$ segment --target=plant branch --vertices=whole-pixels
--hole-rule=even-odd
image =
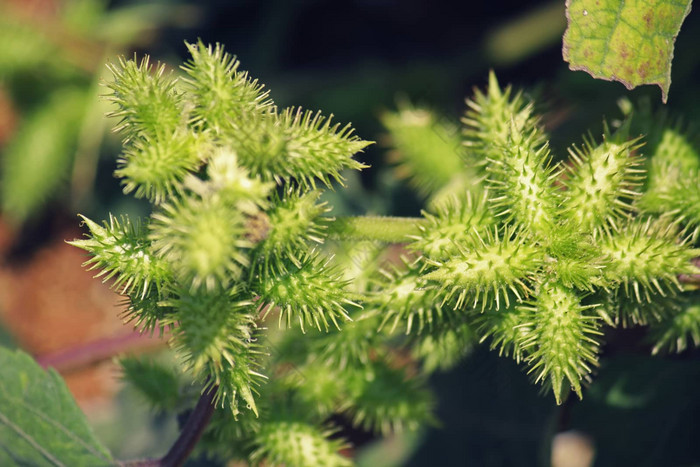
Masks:
[[[129,333],[114,337],[103,338],[98,340],[56,352],[36,357],[38,364],[44,368],[52,368],[61,373],[66,373],[72,371],[106,360],[110,359],[119,353],[149,350],[166,345],[164,339],[154,339],[148,334],[144,334],[137,331],[133,331]]]
[[[424,219],[418,218],[390,217],[378,216],[363,216],[359,217],[338,217],[329,227],[328,233],[330,238],[346,240],[374,240],[389,243],[403,243],[409,241],[410,236],[420,234],[419,227],[427,222]]]
[[[192,452],[197,443],[201,437],[213,414],[215,407],[214,399],[217,389],[217,385],[211,386],[205,385],[205,389],[193,411],[188,418],[178,438],[165,456],[158,459],[150,459],[119,462],[119,467],[175,467],[183,465],[185,461]]]

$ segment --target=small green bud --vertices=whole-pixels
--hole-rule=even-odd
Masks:
[[[533,246],[527,243],[521,234],[508,227],[500,231],[496,227],[492,233],[489,229],[484,237],[478,236],[480,243],[470,248],[460,248],[459,254],[448,260],[441,262],[428,260],[428,264],[435,266],[433,270],[423,276],[425,280],[437,282],[449,298],[456,296],[455,309],[464,306],[475,308],[480,305],[482,311],[493,302],[498,310],[502,299],[505,303],[505,307],[509,306],[509,293],[514,294],[519,301],[526,297],[530,292],[527,282],[533,279],[542,263],[541,253]]]
[[[305,467],[327,466],[332,467],[348,467],[352,465],[352,461],[338,453],[345,447],[345,443],[339,439],[329,439],[334,431],[321,429],[303,422],[281,420],[264,422],[255,437],[256,448],[251,455],[251,459],[255,465],[283,465]]]
[[[409,249],[419,252],[429,258],[438,261],[447,260],[459,252],[460,246],[471,246],[478,242],[478,237],[474,232],[484,233],[495,224],[496,220],[487,209],[486,194],[475,200],[469,192],[465,192],[460,196],[454,196],[438,205],[435,214],[423,212],[423,216],[428,222],[419,226],[420,235],[412,237],[414,241],[408,245]]]
[[[597,318],[586,311],[595,305],[581,306],[579,297],[570,289],[556,283],[545,283],[540,286],[535,300],[518,308],[530,313],[526,326],[528,331],[522,345],[527,354],[527,360],[536,382],[542,382],[551,386],[558,404],[562,404],[562,395],[566,391],[565,381],[581,398],[581,380],[589,375],[593,366],[597,366],[597,356],[600,344],[596,338],[602,334],[598,329]]]
[[[697,228],[700,224],[700,153],[691,143],[688,137],[673,129],[668,128],[663,131],[658,147],[651,158],[648,178],[647,189],[640,201],[640,206],[648,212],[666,215],[670,214],[675,218]]]
[[[671,189],[673,185],[687,174],[700,170],[700,154],[697,148],[693,145],[690,137],[673,128],[665,128],[662,133],[660,142],[651,156],[648,184],[648,191]],[[665,172],[664,168],[673,170],[673,172]]]
[[[257,343],[255,316],[250,312],[254,309],[251,301],[239,300],[234,291],[220,291],[216,293],[198,291],[169,299],[166,304],[176,311],[165,318],[164,324],[174,326],[171,342],[186,366],[199,381],[207,382],[206,390],[217,384],[216,402],[226,406],[236,415],[238,411],[238,402],[241,398],[257,415],[257,409],[251,387],[258,384],[264,377],[259,372],[259,364],[257,360],[260,354]]]
[[[205,45],[200,41],[196,44],[185,43],[192,58],[182,68],[188,76],[183,81],[190,85],[188,92],[194,105],[192,116],[193,123],[206,129],[210,129],[218,135],[237,131],[239,124],[253,115],[272,111],[273,103],[263,85],[250,78],[247,72],[239,70],[240,64],[238,60],[224,51],[223,45],[217,43],[214,47]]]
[[[261,181],[258,177],[252,177],[247,169],[239,165],[237,155],[224,147],[213,152],[208,161],[207,168],[208,180],[203,184],[203,189],[195,190],[202,196],[206,196],[205,192],[218,194],[225,202],[250,215],[255,215],[259,209],[268,207],[268,197],[274,188],[274,183]]]
[[[154,203],[159,204],[177,194],[181,194],[183,190],[183,181],[187,175],[197,170],[207,152],[207,146],[203,138],[198,137],[190,132],[179,131],[169,135],[157,138],[139,139],[132,142],[117,161],[118,167],[114,174],[118,178],[122,178],[123,191],[126,195],[132,192],[138,198],[145,197]]]
[[[107,116],[121,118],[114,130],[124,132],[126,141],[137,139],[167,139],[186,123],[186,114],[183,110],[182,97],[176,90],[177,79],[170,74],[165,74],[165,64],[159,64],[154,72],[151,67],[149,57],[145,56],[140,63],[120,57],[118,64],[109,64],[108,67],[115,79],[106,85],[112,92],[105,96],[118,106],[118,110],[111,112]]]
[[[445,121],[440,119],[430,110],[403,105],[397,112],[385,112],[381,117],[382,124],[389,130],[389,138],[395,150],[389,156],[400,163],[396,168],[397,175],[402,178],[408,178],[420,193],[427,195],[435,192],[449,183],[455,175],[469,170],[464,164],[462,159],[465,151],[457,128]],[[472,179],[477,179],[476,174],[472,172]]]
[[[505,146],[501,147],[497,155],[488,159],[489,163],[486,169],[488,175],[486,181],[490,188],[489,199],[498,217],[503,217],[503,221],[507,223],[513,221],[518,223],[536,236],[543,237],[549,236],[557,223],[557,213],[556,208],[559,195],[553,186],[558,176],[558,170],[550,165],[550,154],[547,146],[540,143],[540,135],[536,129],[525,132],[519,132],[515,122],[511,121],[510,129]]]
[[[162,337],[164,332],[167,327],[173,327],[165,325],[166,316],[175,312],[172,308],[166,305],[170,293],[167,286],[159,289],[152,287],[146,295],[134,293],[129,293],[123,303],[124,307],[124,311],[122,314],[125,323],[131,323],[142,332],[148,333],[152,336],[156,329],[159,331],[159,337]]]
[[[134,387],[150,405],[160,411],[175,410],[181,402],[180,385],[181,381],[177,370],[171,366],[150,358],[130,356],[118,359],[122,372],[122,378]]]
[[[341,127],[339,123],[331,124],[331,117],[327,118],[318,113],[288,107],[281,115],[267,114],[248,119],[240,130],[228,136],[226,143],[236,150],[240,162],[255,174],[259,174],[264,181],[275,181],[279,184],[289,183],[293,180],[304,189],[315,189],[317,179],[330,188],[332,180],[342,183],[341,171],[345,169],[359,170],[367,166],[352,159],[353,155],[371,144],[354,136],[352,127],[348,125]]]
[[[689,301],[682,304],[673,314],[673,316],[668,319],[652,325],[651,330],[652,341],[656,343],[651,353],[656,354],[663,351],[683,353],[683,351],[700,345],[700,304]]]
[[[620,143],[608,141],[594,147],[591,142],[586,142],[583,149],[574,148],[569,150],[573,164],[568,167],[564,183],[566,187],[563,203],[564,215],[579,224],[584,231],[593,232],[606,225],[615,225],[633,210],[630,204],[641,195],[636,190],[642,183],[644,170],[640,169],[643,159],[631,153],[641,146],[637,144],[637,140]]]
[[[597,243],[601,252],[608,260],[603,273],[608,280],[619,283],[623,286],[625,293],[639,302],[651,300],[651,294],[658,293],[662,296],[680,289],[680,285],[676,276],[680,274],[696,274],[699,270],[691,263],[691,259],[699,255],[700,251],[689,248],[684,242],[678,242],[676,225],[670,224],[652,223],[652,219],[633,221],[618,231],[608,231],[600,237]]]
[[[599,251],[591,234],[581,232],[578,224],[567,223],[559,226],[556,233],[546,239],[546,250],[545,269],[548,276],[554,278],[564,286],[584,290],[592,291],[598,287],[605,287],[611,284],[604,279],[603,271],[605,266],[605,257]]]
[[[311,413],[316,413],[325,419],[335,412],[339,412],[346,409],[348,405],[347,382],[344,374],[345,368],[340,368],[315,359],[302,365],[295,365],[292,371],[287,372],[284,376],[284,383],[295,391],[295,396],[301,400],[305,409]],[[310,353],[311,359],[315,356]]]
[[[388,332],[393,333],[400,322],[404,326],[406,335],[412,332],[420,333],[429,330],[449,319],[450,312],[442,306],[439,290],[429,285],[421,273],[421,269],[417,264],[412,265],[405,261],[402,269],[395,268],[391,271],[385,270],[381,271],[385,279],[377,283],[378,291],[368,298],[368,302],[374,303],[383,317],[381,322],[380,330],[389,324]]]
[[[630,296],[623,287],[595,294],[592,298],[599,305],[595,310],[602,319],[609,325],[614,327],[619,326],[626,328],[650,325],[665,321],[670,320],[679,309],[678,296],[670,295],[650,294],[649,301],[644,300],[640,302],[634,296]]]
[[[406,430],[415,430],[425,423],[433,421],[433,410],[434,402],[432,393],[425,388],[425,380],[416,376],[409,377],[407,368],[396,368],[383,361],[376,361],[369,367],[355,370],[352,379],[349,383],[350,397],[350,406],[349,410],[354,424],[384,434]]]
[[[296,258],[300,252],[307,248],[310,243],[322,244],[324,240],[324,232],[332,218],[325,218],[321,216],[330,210],[325,203],[318,203],[320,192],[314,191],[303,194],[299,192],[289,190],[284,196],[275,200],[273,209],[267,212],[270,228],[265,239],[260,245],[260,253],[266,257],[286,257],[293,261],[298,262]]]
[[[341,279],[342,273],[330,265],[330,260],[323,260],[314,252],[298,259],[297,264],[286,264],[281,261],[271,262],[268,268],[262,271],[253,287],[259,293],[260,299],[259,309],[264,311],[264,317],[277,306],[279,310],[279,323],[285,322],[288,328],[295,320],[303,331],[306,324],[319,329],[328,330],[330,320],[336,328],[339,328],[338,320],[350,320],[345,308],[347,306],[360,307],[352,301],[345,289],[346,281]]]
[[[483,163],[489,159],[497,159],[501,157],[502,148],[506,147],[512,134],[530,134],[532,147],[540,147],[546,140],[546,136],[538,124],[538,118],[533,113],[533,105],[526,100],[521,93],[513,95],[510,86],[502,91],[496,78],[495,74],[492,70],[489,75],[489,84],[486,94],[477,89],[474,98],[467,101],[468,109],[465,116],[462,120],[465,126],[463,133],[465,138],[465,144],[470,152]]]
[[[246,237],[246,219],[241,212],[230,209],[221,197],[213,196],[206,198],[189,197],[172,203],[164,204],[161,209],[152,215],[150,238],[157,255],[171,264],[180,281],[194,289],[204,287],[209,290],[213,290],[220,286],[226,286],[235,278],[241,277],[243,269],[249,265],[248,251],[253,245]]]
[[[437,333],[427,333],[417,338],[412,350],[414,357],[421,361],[423,371],[429,374],[439,370],[446,371],[453,368],[466,356],[472,351],[477,341],[474,331],[471,326],[465,323],[458,323],[454,325],[447,325]]]
[[[146,235],[146,231],[138,224],[132,224],[128,218],[124,218],[120,221],[110,214],[109,223],[102,226],[81,215],[90,232],[87,239],[72,241],[68,243],[84,250],[93,256],[82,265],[92,270],[101,269],[95,277],[102,277],[104,281],[114,278],[114,287],[121,288],[121,293],[127,294],[131,293],[143,297],[147,295],[152,286],[158,287],[172,279],[172,273],[168,263],[152,253],[150,242]]]
[[[470,317],[469,322],[479,339],[479,344],[490,339],[490,350],[498,349],[499,355],[504,355],[512,358],[519,363],[525,359],[526,353],[522,345],[531,330],[532,324],[529,320],[529,315],[526,309],[513,305],[505,309],[497,310],[490,308],[477,315]]]
[[[309,348],[312,355],[317,355],[322,362],[328,367],[343,370],[349,367],[359,367],[367,365],[374,359],[379,358],[386,352],[382,343],[384,338],[382,334],[377,332],[381,317],[375,310],[368,311],[362,310],[357,310],[348,316],[353,320],[344,324],[342,329],[332,328],[327,332],[319,332],[308,337],[311,341]]]

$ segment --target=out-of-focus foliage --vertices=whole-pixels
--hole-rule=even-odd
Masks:
[[[18,129],[0,150],[0,192],[2,211],[10,222],[20,224],[39,211],[46,202],[59,197],[74,204],[84,203],[92,188],[100,143],[105,129],[105,103],[99,99],[99,83],[107,57],[129,45],[143,40],[143,34],[167,22],[182,21],[182,8],[164,2],[129,6],[119,9],[109,9],[105,0],[58,0],[44,2],[0,1],[0,90],[7,95],[18,115]]]

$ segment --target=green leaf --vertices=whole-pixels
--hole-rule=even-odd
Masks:
[[[21,352],[0,348],[0,465],[65,466],[97,466],[116,465],[110,453],[96,440],[82,413],[76,404],[60,376],[53,370],[45,372],[27,355]]]
[[[584,70],[596,78],[620,82],[630,89],[642,84],[656,84],[662,89],[662,101],[666,102],[671,80],[671,64],[675,40],[683,21],[690,11],[691,0],[566,0],[568,27],[564,35],[563,58],[569,63],[572,70]]]

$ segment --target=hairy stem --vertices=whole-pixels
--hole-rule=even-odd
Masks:
[[[390,243],[403,243],[409,241],[411,236],[420,235],[419,227],[427,222],[424,219],[418,218],[388,217],[378,216],[363,216],[359,217],[338,217],[330,226],[328,232],[330,238],[346,240],[373,240]]]
[[[202,394],[197,404],[187,420],[178,438],[165,456],[158,459],[149,459],[119,462],[119,467],[175,467],[183,465],[185,461],[191,453],[201,437],[213,414],[215,408],[214,399],[217,390],[217,386],[204,386],[208,388]]]

